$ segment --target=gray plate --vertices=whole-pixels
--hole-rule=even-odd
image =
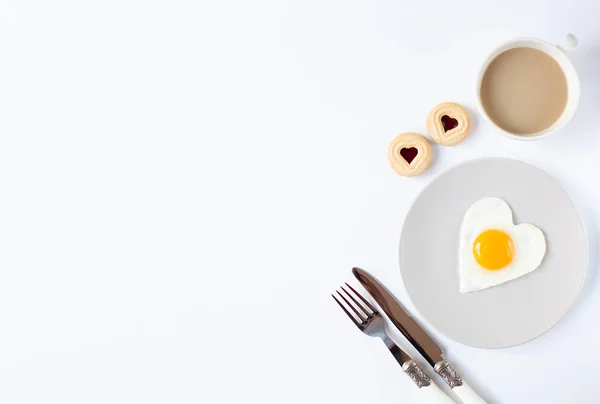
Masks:
[[[428,185],[416,199],[407,216],[402,230],[400,246],[400,263],[402,275],[408,293],[419,313],[440,332],[455,341],[475,347],[498,348],[513,346],[532,340],[550,329],[564,316],[580,292],[586,274],[588,262],[588,247],[586,233],[581,217],[565,190],[553,179],[539,169],[519,161],[499,158],[487,158],[468,162],[448,170]],[[529,222],[542,229],[547,239],[547,251],[542,264],[533,272],[515,280],[485,290],[464,294],[460,294],[457,264],[460,225],[467,208],[477,200],[488,195],[502,198],[512,207],[515,223]]]

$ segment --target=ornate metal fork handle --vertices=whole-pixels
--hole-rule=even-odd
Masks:
[[[386,335],[383,339],[384,342],[394,357],[401,366],[403,370],[419,388],[430,386],[432,382],[429,376],[421,369],[416,361],[415,361],[401,349]]]

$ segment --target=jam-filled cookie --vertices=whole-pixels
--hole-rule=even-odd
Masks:
[[[470,129],[470,119],[466,110],[458,104],[450,102],[446,102],[435,106],[430,112],[427,118],[427,129],[430,136],[436,143],[447,146],[453,146],[463,141],[468,136]]]
[[[397,136],[390,144],[388,148],[388,159],[392,168],[400,175],[405,176],[415,176],[420,174],[428,168],[431,162],[431,148],[427,140],[423,137],[415,133],[404,133]]]

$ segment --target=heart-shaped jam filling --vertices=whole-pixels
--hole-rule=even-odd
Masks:
[[[418,154],[418,150],[414,147],[409,147],[411,148],[402,148],[400,151],[400,155],[406,160],[408,164],[412,164],[411,163],[417,155]]]
[[[457,127],[458,126],[458,122],[457,120],[446,115],[443,115],[441,119],[444,128],[444,132],[447,132]]]

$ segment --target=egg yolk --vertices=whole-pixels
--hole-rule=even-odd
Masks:
[[[479,265],[488,270],[498,270],[504,268],[512,261],[514,254],[514,245],[512,240],[508,234],[500,230],[493,229],[487,230],[479,234],[473,245],[473,253],[475,258]]]

